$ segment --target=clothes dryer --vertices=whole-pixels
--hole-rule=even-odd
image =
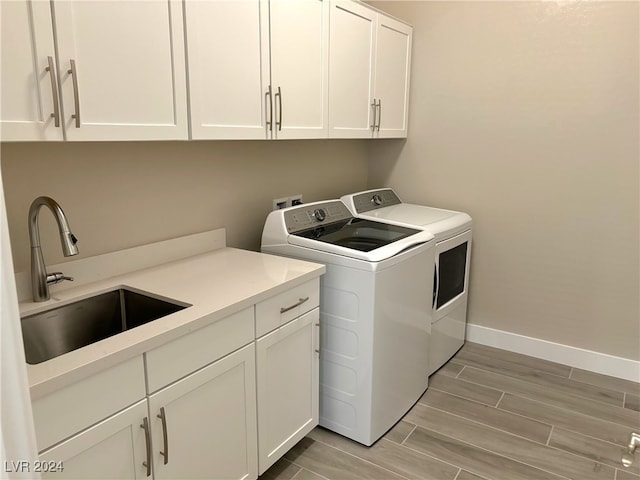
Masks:
[[[326,264],[326,273],[320,280],[320,425],[363,444],[370,445],[383,435],[417,402],[428,386],[428,374],[423,366],[428,360],[435,243],[433,235],[421,229],[353,217],[341,200],[332,200],[301,205],[271,212],[266,219],[262,239],[262,251]]]
[[[390,188],[383,188],[346,195],[340,198],[354,216],[380,221],[391,222],[406,226],[424,228],[436,237],[436,254],[433,272],[434,278],[432,301],[432,322],[428,366],[429,375],[433,373],[451,358],[463,345],[466,332],[469,274],[472,237],[472,218],[466,213],[406,203],[402,202],[396,193]]]

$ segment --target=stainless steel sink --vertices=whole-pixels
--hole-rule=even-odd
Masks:
[[[23,317],[21,320],[26,359],[29,364],[37,364],[157,319],[181,310],[188,306],[156,298],[124,288],[112,291],[39,313]]]

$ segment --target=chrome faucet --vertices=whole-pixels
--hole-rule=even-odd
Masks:
[[[77,239],[70,230],[65,214],[60,206],[56,201],[49,197],[42,196],[35,199],[32,203],[29,210],[29,231],[31,250],[31,278],[33,298],[34,302],[42,302],[50,299],[49,285],[59,283],[65,280],[73,281],[73,278],[64,276],[62,272],[55,272],[47,275],[43,254],[41,250],[38,223],[39,210],[42,206],[46,206],[52,211],[57,223],[60,235],[64,257],[76,255],[79,251],[76,245]]]

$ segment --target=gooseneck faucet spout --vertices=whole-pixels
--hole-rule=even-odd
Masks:
[[[60,272],[55,272],[51,274],[47,274],[43,255],[41,249],[38,222],[39,213],[42,206],[47,206],[53,214],[58,226],[64,256],[71,256],[79,253],[77,246],[77,239],[71,231],[65,215],[61,207],[56,201],[49,197],[42,196],[35,199],[32,203],[29,210],[29,231],[31,250],[31,278],[33,298],[34,302],[42,302],[50,299],[49,285],[61,282],[64,280],[74,280],[70,277],[66,277]]]

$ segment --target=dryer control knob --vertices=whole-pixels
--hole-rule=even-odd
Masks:
[[[316,220],[320,222],[325,220],[326,218],[326,213],[324,209],[316,209],[315,211],[314,209],[313,215]]]
[[[383,199],[382,198],[379,194],[376,194],[372,196],[371,201],[374,205],[378,206],[382,204],[383,203]]]

